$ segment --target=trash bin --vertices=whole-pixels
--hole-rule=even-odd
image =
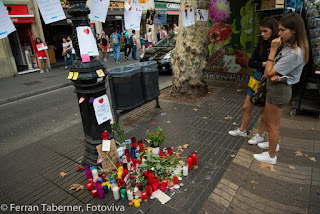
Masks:
[[[141,75],[141,67],[122,66],[124,67],[119,67],[113,68],[109,70],[109,80],[110,90],[112,90],[116,106],[116,110],[128,110],[133,109],[143,104],[144,101],[143,98],[142,82]]]
[[[128,67],[141,67],[142,83],[143,95],[143,99],[147,101],[152,100],[159,96],[160,93],[159,88],[158,77],[158,73],[157,62],[155,61],[148,61],[146,62],[141,62],[128,65]]]

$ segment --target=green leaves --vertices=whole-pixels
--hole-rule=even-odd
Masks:
[[[153,132],[149,132],[151,131],[147,130],[146,135],[148,140],[149,140],[152,145],[150,145],[154,148],[159,147],[163,144],[164,144],[164,142],[166,138],[166,136],[164,134],[163,129],[162,129],[159,127],[155,133]]]
[[[156,163],[155,165],[155,169],[160,170],[162,167],[160,163]]]

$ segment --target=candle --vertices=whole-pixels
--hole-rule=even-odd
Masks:
[[[163,150],[160,150],[159,155],[160,157],[165,158],[165,154],[164,154]]]
[[[128,169],[128,167],[127,163],[123,163],[123,167],[124,169]],[[126,159],[125,158],[125,160],[126,160]]]
[[[174,184],[178,184],[178,177],[173,177],[173,180]]]
[[[103,190],[100,179],[96,184],[97,194],[99,199],[103,199],[104,198],[104,194]]]
[[[125,187],[122,187],[120,190],[120,192],[122,200],[128,200],[127,195],[127,191]]]
[[[152,185],[152,189],[154,192],[157,191],[158,188],[156,183],[153,183]]]
[[[154,177],[154,184],[156,185],[157,189],[160,185],[159,179],[156,177]]]
[[[192,169],[193,167],[193,161],[192,156],[188,156],[188,169]]]
[[[171,147],[167,147],[168,154],[171,155],[172,155],[172,148]]]
[[[123,167],[119,167],[118,170],[118,179],[120,179],[121,181],[123,172]]]
[[[177,175],[178,174],[182,172],[182,167],[179,163],[179,165],[177,165],[176,170]]]
[[[91,177],[89,180],[88,178],[88,183],[93,183],[93,179]]]
[[[133,137],[131,138],[132,146],[133,147],[134,147],[136,151],[136,139],[137,138]]]
[[[128,169],[125,168],[123,174],[124,178],[128,173]]]
[[[192,159],[193,165],[197,165],[197,152],[193,152],[192,155]]]
[[[93,190],[92,183],[88,183],[86,186],[88,191],[92,191]]]
[[[142,140],[139,140],[138,143],[140,150],[140,152],[143,152],[144,150],[142,142]]]
[[[96,197],[97,195],[97,190],[92,190],[92,192],[91,192],[93,197]]]
[[[127,189],[127,196],[129,201],[132,201],[133,199],[133,192],[129,189]]]
[[[103,190],[104,194],[107,194],[109,191],[109,189],[107,185],[105,185],[104,187],[103,185]]]
[[[131,147],[131,154],[134,159],[136,159],[136,155],[135,148],[133,147]]]
[[[106,176],[106,174],[104,172],[101,176],[101,177],[104,183],[105,182],[107,181]]]
[[[188,176],[188,167],[189,166],[185,165],[183,167],[183,176]]]
[[[140,200],[135,200],[134,202],[134,206],[137,208],[140,207]]]
[[[129,149],[125,149],[125,155],[129,154]]]
[[[150,196],[152,195],[152,188],[151,183],[147,183],[146,188],[147,195]]]
[[[161,191],[165,192],[167,187],[167,180],[165,179],[164,178],[161,184]]]
[[[126,153],[127,161],[129,164],[130,162],[130,157],[129,153]]]
[[[115,200],[119,200],[120,198],[119,187],[115,186],[117,187],[113,187],[112,189],[113,195]]]
[[[153,172],[149,172],[147,176],[148,180],[148,182],[153,183],[154,179],[154,177],[152,173]]]
[[[143,189],[143,184],[144,183],[140,182],[138,184],[138,189],[141,190]]]
[[[85,165],[85,170],[87,178],[87,179],[91,179],[92,177],[91,171],[89,165]]]
[[[92,169],[92,173],[93,179],[96,179],[98,176],[99,178],[98,173],[97,169]]]
[[[140,194],[142,195],[142,200],[143,200],[147,199],[147,195],[146,191],[144,191]]]

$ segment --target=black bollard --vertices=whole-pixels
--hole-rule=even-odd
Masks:
[[[90,10],[86,5],[86,0],[69,0],[70,6],[68,12],[71,17],[72,23],[72,38],[73,46],[75,49],[76,55],[76,59],[70,68],[70,72],[78,72],[79,74],[78,78],[72,81],[75,87],[75,94],[76,92],[79,101],[81,97],[85,98],[83,102],[79,104],[83,127],[85,135],[84,141],[85,145],[85,152],[82,164],[88,164],[92,166],[100,165],[97,163],[98,153],[96,149],[96,146],[102,143],[101,135],[106,129],[110,134],[108,139],[112,138],[110,120],[98,125],[96,118],[92,102],[90,102],[90,98],[96,98],[106,94],[106,80],[108,73],[106,68],[100,60],[94,57],[90,57],[90,62],[82,62],[80,55],[80,51],[78,41],[76,28],[80,26],[90,26],[88,16]],[[102,69],[105,75],[101,81],[96,71]]]

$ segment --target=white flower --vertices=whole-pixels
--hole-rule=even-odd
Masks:
[[[150,169],[153,171],[156,169],[153,167]]]

